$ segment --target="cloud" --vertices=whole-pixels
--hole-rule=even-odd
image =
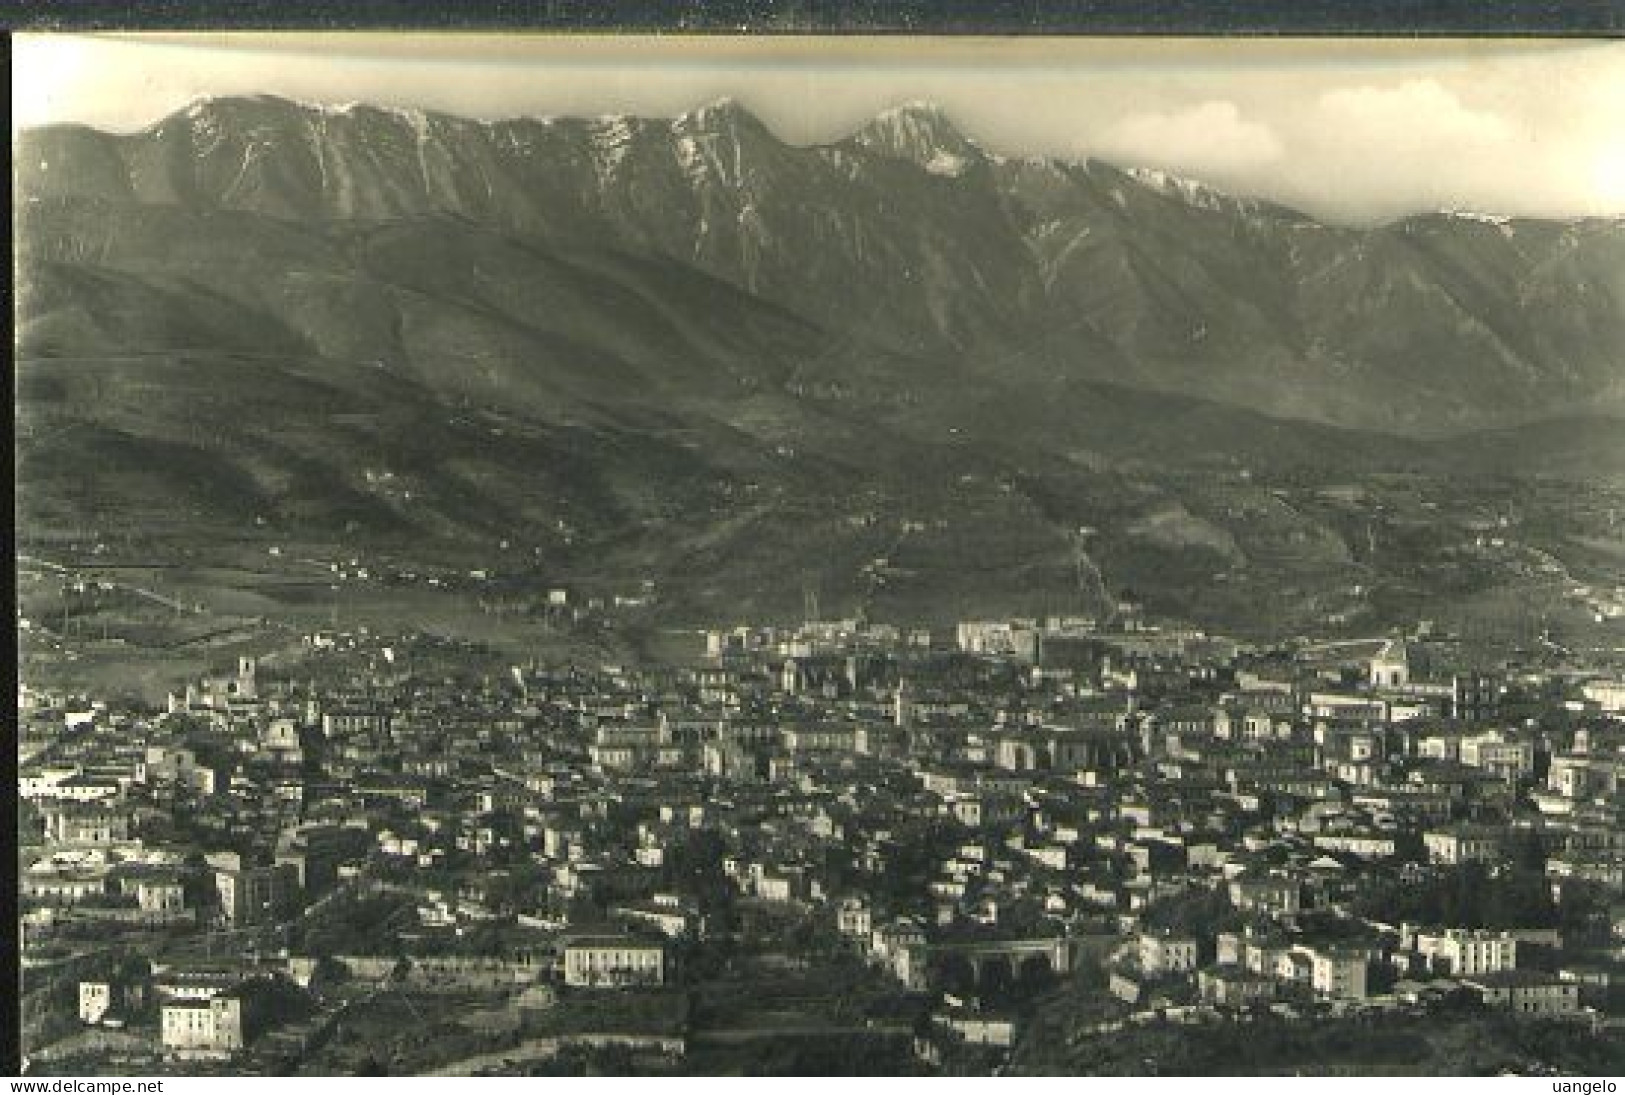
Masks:
[[[1255,170],[1279,160],[1284,150],[1281,140],[1268,125],[1243,118],[1235,103],[1225,100],[1209,100],[1180,111],[1139,113],[1127,116],[1110,127],[1098,143],[1104,153],[1129,163],[1152,165],[1222,175]]]
[[[74,105],[74,88],[83,81],[88,65],[86,45],[79,39],[58,35],[20,35],[13,41],[12,108],[12,125],[14,133],[23,127],[51,123],[63,109]]]
[[[1625,41],[1552,44],[1255,40],[1195,43],[1004,39],[969,46],[944,40],[893,46],[831,37],[809,44],[749,39],[704,42],[608,37],[590,42],[531,36],[375,36],[339,42],[297,35],[81,36],[22,35],[13,44],[13,126],[73,120],[120,131],[137,130],[200,95],[266,93],[313,101],[370,101],[482,117],[633,112],[655,117],[675,115],[726,92],[738,96],[782,138],[799,146],[837,141],[885,105],[917,96],[939,101],[966,133],[1003,154],[1075,157],[1091,153],[1125,166],[1157,167],[1345,221],[1363,222],[1446,206],[1541,217],[1625,213],[1625,157],[1618,118],[1625,115]]]
[[[1480,148],[1501,143],[1513,135],[1512,125],[1495,113],[1469,108],[1451,91],[1433,79],[1412,79],[1390,87],[1365,86],[1332,90],[1320,95],[1317,114],[1322,134],[1329,140],[1366,147],[1424,150],[1433,155],[1446,154],[1453,149]]]
[[[1466,208],[1501,214],[1527,208],[1561,181],[1553,178],[1553,147],[1531,147],[1528,119],[1519,121],[1512,105],[1503,112],[1467,105],[1457,89],[1430,76],[1409,78],[1383,85],[1359,84],[1328,88],[1306,102],[1297,116],[1286,120],[1282,131],[1291,150],[1279,181],[1293,204],[1311,203],[1317,210],[1358,220],[1380,219],[1428,209]]]
[[[1611,147],[1605,149],[1596,156],[1592,166],[1592,190],[1595,205],[1601,210],[1617,210],[1625,208],[1625,140]]]

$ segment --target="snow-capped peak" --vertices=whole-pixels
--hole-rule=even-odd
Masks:
[[[1170,173],[1161,169],[1144,167],[1129,167],[1123,172],[1146,188],[1194,207],[1204,209],[1228,208],[1248,205],[1248,201],[1236,197],[1200,181]]]
[[[984,156],[979,146],[961,133],[936,104],[914,100],[883,111],[853,134],[854,142],[870,150],[896,158],[910,160],[933,174],[958,175]]]
[[[1439,211],[1441,216],[1452,219],[1478,222],[1503,227],[1507,226],[1513,221],[1511,217],[1486,213],[1478,211],[1453,208],[1447,208]]]
[[[736,132],[742,129],[765,130],[763,124],[739,101],[729,96],[722,96],[674,119],[674,128],[714,132],[723,131]]]

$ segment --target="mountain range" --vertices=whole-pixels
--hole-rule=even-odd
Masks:
[[[1357,545],[1370,517],[1309,508],[1263,485],[1417,474],[1437,484],[1539,474],[1574,483],[1618,481],[1625,468],[1617,416],[1625,411],[1625,222],[1541,221],[1438,212],[1372,228],[1343,227],[1154,171],[994,154],[926,103],[890,109],[835,144],[792,147],[730,99],[669,119],[614,117],[478,121],[431,113],[257,98],[206,99],[129,135],[67,125],[24,131],[17,144],[19,482],[24,529],[125,526],[163,535],[366,537],[405,551],[523,539],[549,573],[657,574],[694,613],[782,606],[812,583],[854,602],[987,610],[1057,603],[1081,584],[1080,527],[1093,530],[1087,563],[1167,603],[1305,574],[1309,616],[1326,588],[1368,584],[1385,569]]]

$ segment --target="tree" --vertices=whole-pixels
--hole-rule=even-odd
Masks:
[[[1506,853],[1514,871],[1544,875],[1547,864],[1547,859],[1543,842],[1538,832],[1531,829],[1513,830],[1509,837],[1506,846]]]
[[[1226,890],[1220,887],[1211,890],[1195,891],[1174,895],[1156,902],[1145,910],[1143,921],[1149,927],[1169,930],[1180,934],[1201,936],[1240,927],[1245,915],[1233,905]]]
[[[27,800],[19,798],[17,802],[17,830],[19,847],[34,847],[43,843],[44,821],[37,808]]]

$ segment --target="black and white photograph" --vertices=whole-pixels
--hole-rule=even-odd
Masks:
[[[12,37],[18,1047],[26,1078],[731,1077],[1541,1077],[1541,1089],[1625,1073],[1625,40],[219,31],[37,32]]]

